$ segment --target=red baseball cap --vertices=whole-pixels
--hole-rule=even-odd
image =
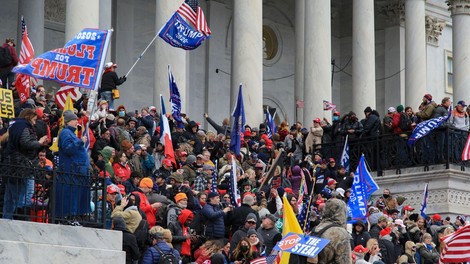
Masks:
[[[170,159],[164,159],[162,162],[163,164],[169,167],[173,166],[172,165],[172,163]]]
[[[114,194],[118,192],[117,188],[115,186],[111,185],[110,185],[108,186],[107,187],[107,193],[110,194]]]
[[[407,206],[404,206],[404,210],[407,211],[414,211],[414,208],[409,205],[405,205]]]
[[[434,214],[432,217],[433,220],[437,221],[441,221],[442,219],[440,215],[438,214]]]

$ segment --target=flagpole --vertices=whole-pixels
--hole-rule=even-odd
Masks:
[[[316,178],[314,178],[312,186],[312,192],[310,196],[310,198],[308,202],[306,215],[304,222],[303,229],[304,234],[305,232],[306,226],[308,218],[309,218],[309,214],[311,205],[311,203],[314,193],[313,191],[316,183]],[[308,189],[307,192],[308,194]]]
[[[133,69],[137,63],[138,63],[145,53],[153,43],[156,39],[158,35],[157,33],[155,36],[147,46],[144,50],[139,56],[132,66],[126,74],[125,76],[127,79],[127,77]]]

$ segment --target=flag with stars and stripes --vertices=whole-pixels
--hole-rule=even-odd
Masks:
[[[22,41],[20,49],[19,60],[19,64],[29,64],[34,57],[34,49],[30,40],[28,36],[27,29],[23,15],[21,19],[22,25]],[[16,88],[21,101],[23,104],[30,97],[31,81],[31,77],[28,75],[19,73],[16,77]]]
[[[217,166],[217,162],[216,160],[215,167],[215,168],[212,175],[211,190],[211,192],[217,192],[217,185],[218,177]]]
[[[310,201],[310,196],[308,196],[303,202],[302,207],[298,215],[297,214],[297,218],[301,227],[304,231],[309,229],[310,220],[309,222],[310,210],[309,205],[311,204]]]
[[[203,11],[199,4],[199,0],[185,0],[183,4],[181,5],[177,11],[180,15],[186,19],[196,27],[196,30],[202,33],[207,36],[211,34],[211,31],[207,24]]]
[[[267,135],[271,140],[272,138],[272,137],[277,131],[277,129],[274,121],[274,117],[276,114],[275,112],[272,116],[269,110],[269,107],[267,107],[266,112],[266,131]]]

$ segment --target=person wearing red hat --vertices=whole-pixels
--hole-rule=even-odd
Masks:
[[[322,147],[320,145],[322,142],[323,133],[323,129],[321,126],[321,119],[316,117],[313,121],[313,126],[311,127],[306,139],[305,140],[305,147],[306,153],[311,153],[315,151],[313,150],[318,150]]]
[[[356,260],[355,264],[370,264],[370,262],[368,262],[365,260],[364,259],[365,254],[369,252],[369,249],[364,247],[362,246],[364,245],[359,245],[355,247],[354,248],[352,253],[356,256]]]
[[[115,185],[108,185],[107,187],[105,199],[103,199],[103,195],[102,195],[97,199],[99,199],[96,205],[97,210],[98,222],[102,222],[102,210],[105,210],[105,228],[107,229],[111,229],[112,222],[111,215],[115,207],[116,201],[116,197],[119,191],[119,188]],[[105,207],[103,204],[104,202],[106,205]]]
[[[428,94],[424,94],[422,102],[420,106],[419,107],[419,111],[415,115],[423,121],[428,120],[432,118],[437,107],[437,105],[433,100],[432,95]]]
[[[386,227],[380,231],[380,239],[378,240],[383,262],[386,263],[395,263],[395,262],[399,256],[396,255],[395,250],[395,246],[393,242],[392,241],[391,233],[391,229],[390,227]]]
[[[112,90],[117,89],[117,85],[118,86],[122,84],[127,80],[126,76],[123,76],[119,78],[115,70],[117,68],[117,64],[116,64],[112,62],[109,62],[105,64],[105,70],[102,76],[99,92],[101,99],[109,102],[109,106],[110,110],[114,110],[114,100]]]

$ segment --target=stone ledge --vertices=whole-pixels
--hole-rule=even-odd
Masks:
[[[106,250],[94,248],[88,248],[64,246],[41,244],[9,241],[2,241],[0,244],[0,263],[49,264],[61,264],[66,263],[71,264],[94,263],[125,263],[125,252],[120,250]]]
[[[15,241],[19,242],[37,244],[90,248],[108,250],[122,250],[122,232],[118,231],[71,226],[30,222],[0,219],[0,241]]]

